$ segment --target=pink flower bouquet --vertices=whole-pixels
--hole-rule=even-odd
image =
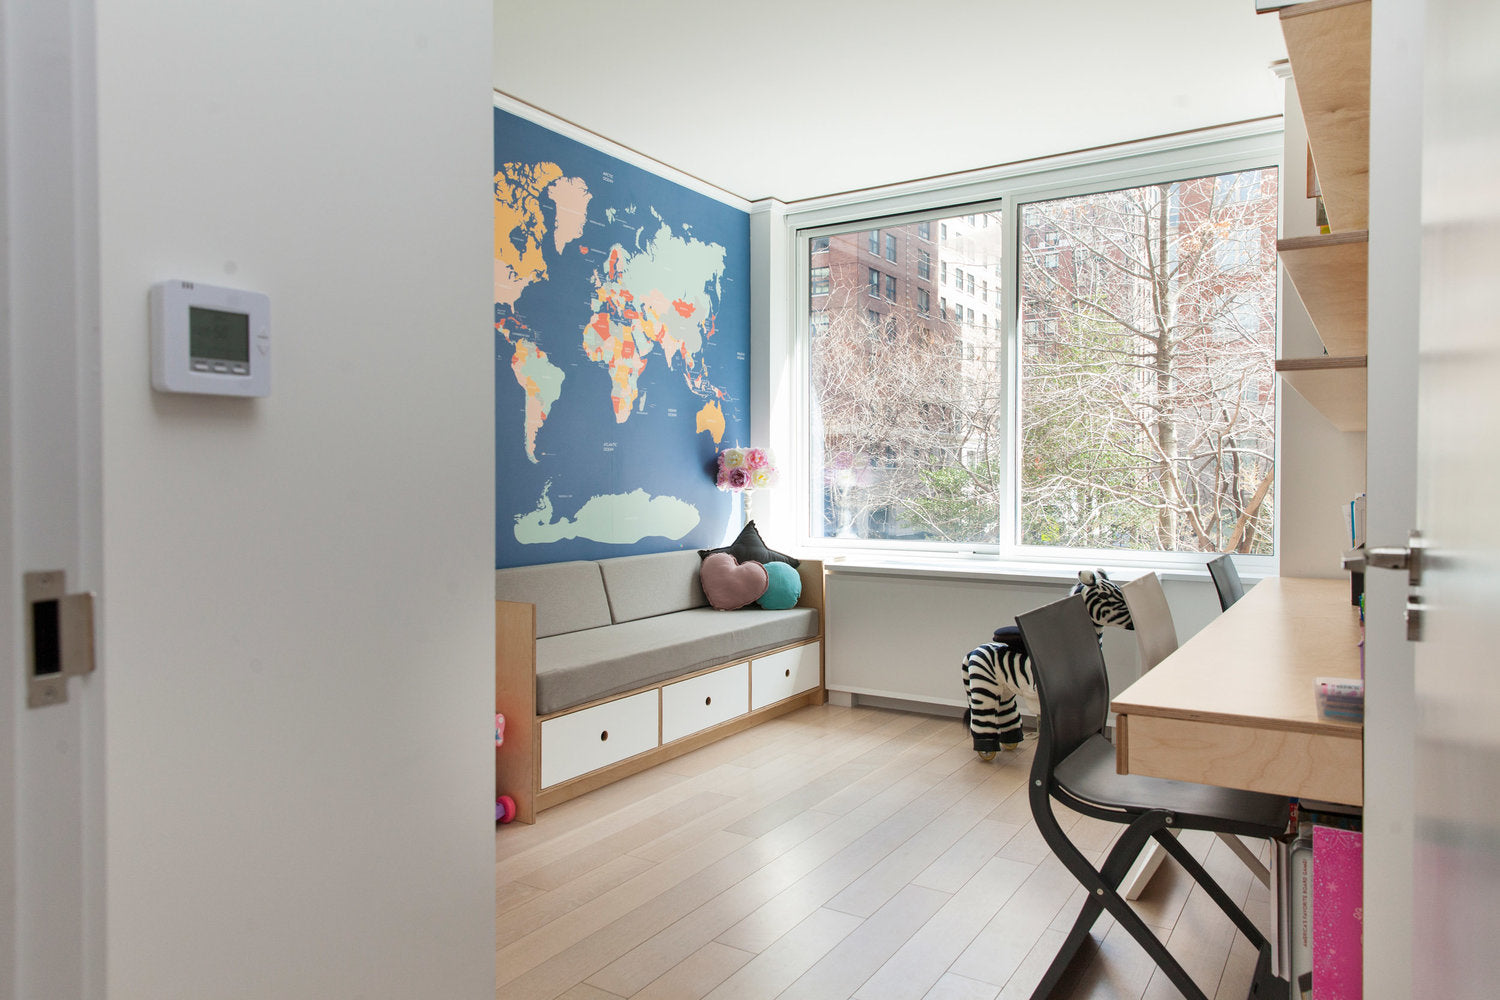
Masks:
[[[765,449],[736,447],[722,450],[719,455],[716,485],[720,490],[736,492],[770,488],[776,484],[777,474],[771,453]]]

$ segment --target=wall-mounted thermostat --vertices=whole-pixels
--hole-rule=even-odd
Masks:
[[[263,397],[270,393],[269,297],[261,293],[175,280],[154,284],[150,290],[152,387],[167,392]]]

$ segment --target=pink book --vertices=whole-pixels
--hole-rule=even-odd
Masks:
[[[1362,991],[1362,833],[1316,825],[1313,831],[1313,1000],[1361,1000]]]

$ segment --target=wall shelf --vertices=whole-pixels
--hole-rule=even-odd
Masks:
[[[1365,353],[1367,340],[1367,298],[1368,232],[1359,231],[1278,240],[1277,247],[1282,263],[1298,292],[1327,351],[1332,355],[1346,356]]]
[[[1288,359],[1278,360],[1275,366],[1283,381],[1289,384],[1341,431],[1364,431],[1366,427],[1367,395],[1366,374],[1367,356],[1359,355]]]
[[[1315,0],[1281,10],[1280,21],[1302,109],[1314,162],[1331,229],[1337,233],[1366,229],[1368,220],[1370,42],[1371,32],[1370,0]]]
[[[1341,431],[1365,431],[1367,410],[1369,135],[1370,59],[1371,23],[1370,0],[1314,0],[1281,10],[1279,17],[1331,233],[1278,240],[1278,254],[1329,356],[1278,360],[1276,371]]]

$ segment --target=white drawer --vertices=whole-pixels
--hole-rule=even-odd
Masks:
[[[820,682],[820,642],[812,643],[781,651],[753,660],[751,664],[751,709],[755,710],[817,687]]]
[[[665,686],[662,690],[662,743],[668,743],[747,713],[749,709],[749,666],[746,662]]]
[[[658,692],[653,690],[541,722],[541,786],[545,788],[654,748],[658,745]]]

